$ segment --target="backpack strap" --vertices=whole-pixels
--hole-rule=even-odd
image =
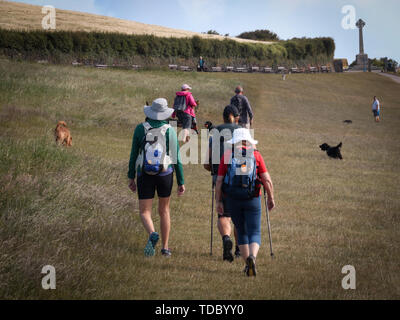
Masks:
[[[161,134],[165,136],[167,132],[171,127],[171,126],[170,124],[166,124],[162,126],[160,130]]]
[[[152,126],[147,122],[145,122],[142,124],[145,130],[145,135],[147,132],[148,131],[152,129]]]

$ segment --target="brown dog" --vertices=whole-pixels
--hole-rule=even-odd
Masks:
[[[66,145],[67,147],[71,147],[72,145],[72,137],[70,131],[67,126],[66,122],[62,121],[59,121],[55,130],[55,135],[56,143],[60,145]]]

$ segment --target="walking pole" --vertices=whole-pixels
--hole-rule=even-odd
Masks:
[[[272,260],[275,257],[273,251],[272,238],[271,229],[270,218],[269,213],[267,200],[267,196],[265,188],[264,189],[264,196],[266,211],[267,220],[268,228],[269,238],[270,244],[270,248]]]
[[[214,223],[214,208],[215,190],[215,184],[213,179],[212,186],[212,204],[211,221],[211,233],[210,250],[210,254],[212,257],[213,253],[213,241]]]

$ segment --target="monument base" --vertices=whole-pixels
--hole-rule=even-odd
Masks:
[[[368,65],[369,61],[368,56],[367,54],[360,54],[356,56],[356,66],[354,66],[353,70],[366,70],[368,69]]]

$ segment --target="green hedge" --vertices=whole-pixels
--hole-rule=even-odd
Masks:
[[[157,58],[170,61],[175,58],[186,59],[196,59],[201,55],[212,61],[220,59],[229,59],[233,61],[250,62],[267,62],[276,63],[286,61],[299,61],[321,59],[332,60],[335,48],[334,40],[330,38],[304,39],[293,39],[289,41],[280,41],[270,45],[255,43],[242,43],[227,39],[222,40],[204,39],[196,36],[192,38],[165,38],[148,35],[130,35],[114,33],[96,33],[59,31],[55,32],[37,31],[17,31],[0,29],[0,50],[10,56],[21,56],[25,58],[41,58],[50,60],[65,59],[69,58],[100,63],[107,61],[122,62],[131,62],[138,58]]]

